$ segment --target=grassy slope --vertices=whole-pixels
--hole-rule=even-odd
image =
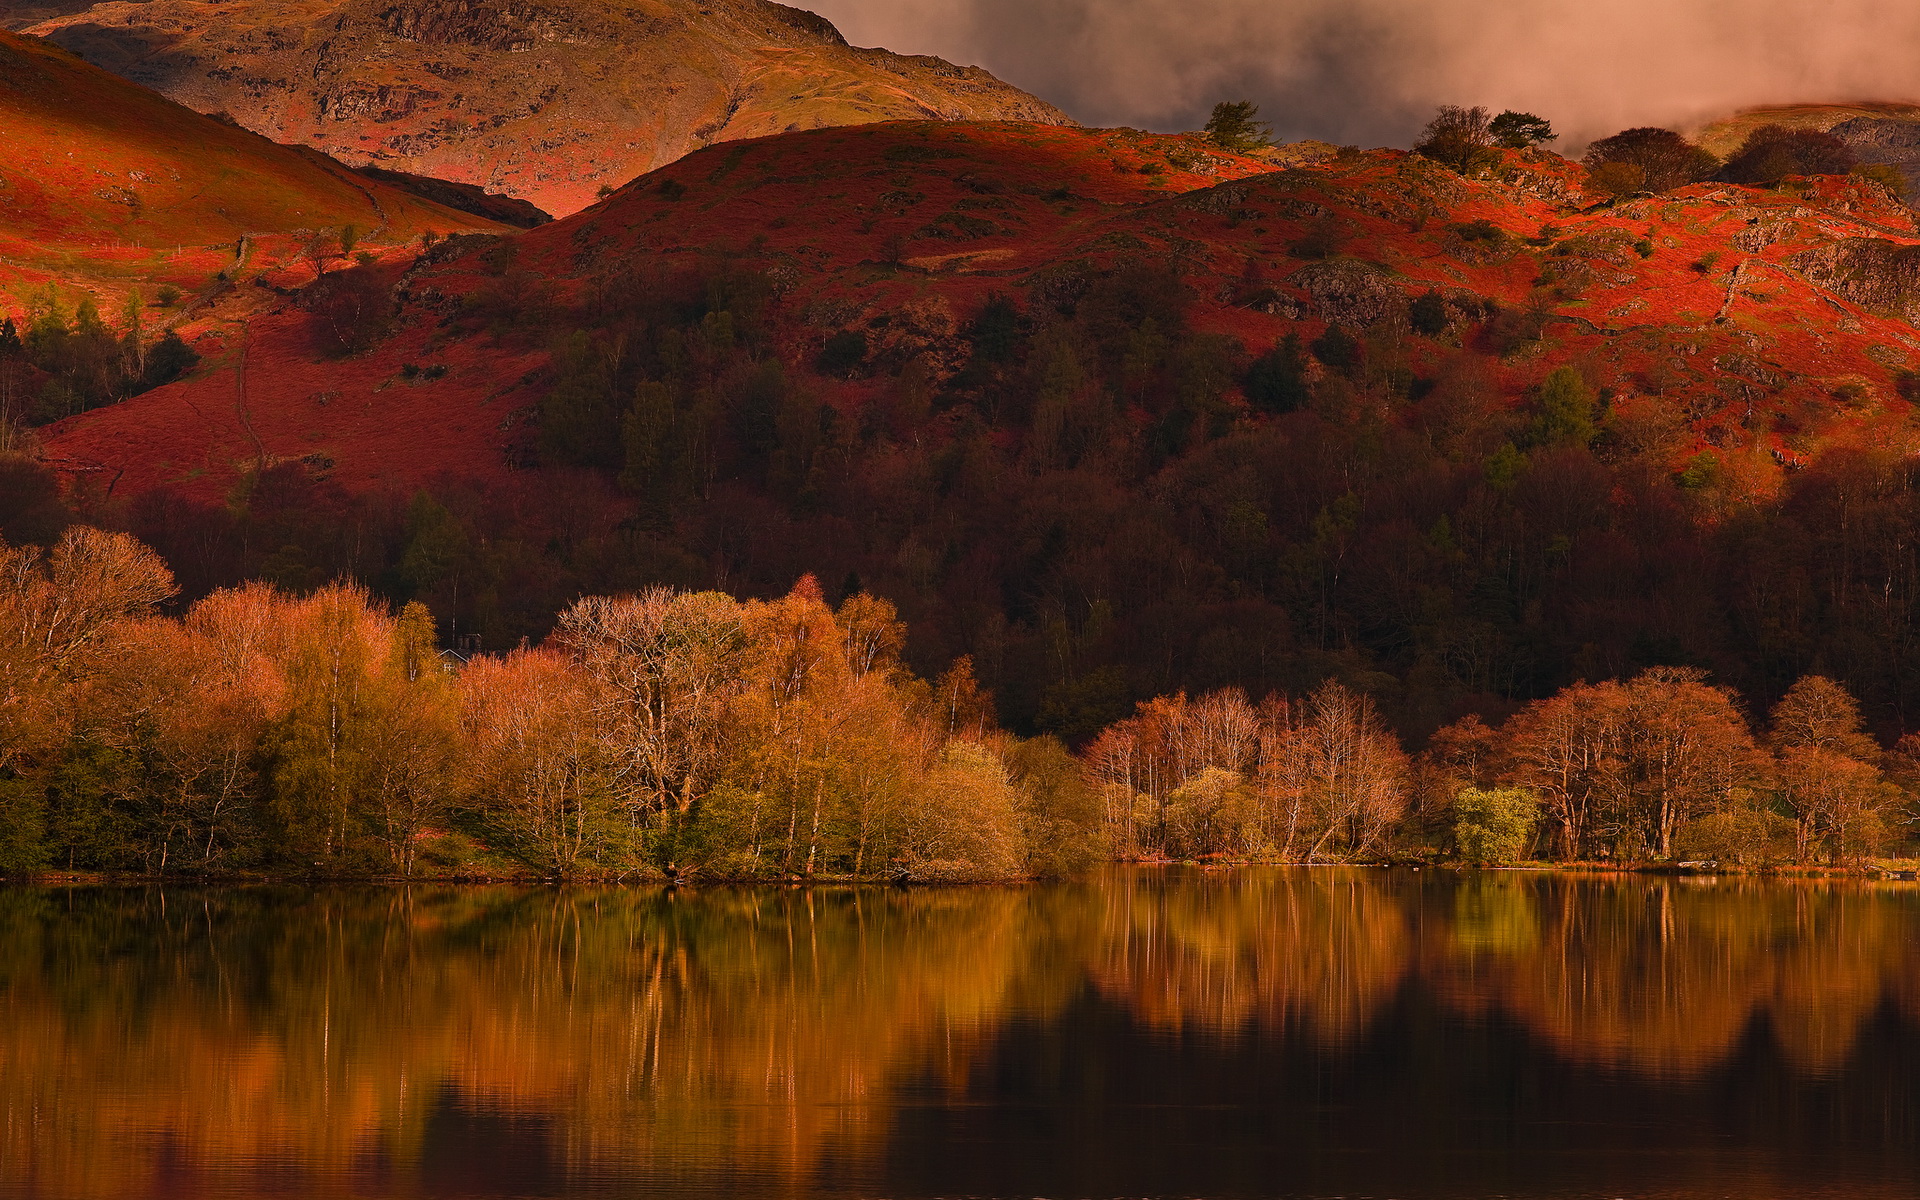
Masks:
[[[38,39],[0,32],[0,199],[0,310],[18,310],[28,292],[47,282],[94,291],[109,301],[124,287],[168,281],[195,291],[217,272],[234,267],[239,239],[252,238],[261,261],[291,259],[299,232],[353,224],[364,232],[370,249],[398,249],[427,232],[489,231],[499,226],[362,178],[316,152],[283,146],[191,111],[151,92],[111,76]]]
[[[778,270],[792,282],[781,319],[790,360],[807,360],[831,329],[915,310],[964,319],[991,290],[1007,291],[1028,305],[1039,272],[1078,262],[1091,271],[1139,255],[1182,262],[1199,297],[1196,325],[1236,335],[1257,352],[1290,331],[1311,338],[1325,327],[1329,301],[1304,288],[1289,246],[1329,212],[1342,230],[1342,263],[1374,263],[1406,297],[1436,286],[1523,307],[1546,271],[1585,281],[1556,302],[1544,340],[1504,358],[1488,355],[1486,370],[1515,404],[1555,364],[1577,362],[1616,392],[1616,413],[1689,424],[1692,451],[1714,446],[1736,487],[1758,495],[1777,487],[1787,464],[1838,443],[1913,443],[1910,406],[1893,392],[1893,374],[1920,351],[1912,326],[1817,289],[1795,264],[1803,252],[1852,236],[1920,244],[1911,216],[1868,183],[1833,180],[1772,192],[1702,184],[1675,195],[1590,208],[1575,167],[1551,156],[1510,157],[1506,182],[1469,182],[1400,152],[1373,152],[1277,172],[1268,163],[1223,155],[1181,170],[1189,143],[1127,132],[1027,126],[902,123],[794,134],[709,149],[642,179],[587,212],[518,237],[521,263],[568,286],[626,261],[694,264],[718,252]],[[223,493],[254,462],[316,455],[350,489],[424,482],[443,471],[496,479],[506,471],[505,447],[528,436],[517,415],[539,400],[538,352],[506,352],[482,336],[440,339],[433,312],[415,306],[392,341],[343,366],[308,365],[302,316],[287,311],[257,326],[254,354],[282,364],[270,377],[249,374],[250,434],[235,419],[235,373],[223,369],[65,424],[51,441],[55,453],[119,477],[127,489],[168,482],[205,495]],[[417,270],[410,291],[454,297],[484,285],[491,273],[477,250]],[[1249,279],[1262,279],[1298,303],[1298,318],[1239,306]],[[1453,226],[1484,219],[1511,236],[1495,253],[1464,246]],[[991,222],[971,238],[922,236],[956,214]],[[446,364],[447,378],[414,386],[399,381],[405,362]],[[884,381],[830,384],[841,407],[860,406]],[[404,445],[396,430],[428,421],[437,432],[429,443]],[[1436,367],[1447,346],[1416,342],[1421,367]],[[1560,227],[1551,249],[1523,244],[1549,224]],[[884,246],[905,238],[902,266],[884,265]]]

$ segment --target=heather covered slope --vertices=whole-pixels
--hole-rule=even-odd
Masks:
[[[574,218],[511,237],[444,242],[402,275],[397,265],[378,269],[400,302],[392,333],[366,354],[329,362],[315,349],[318,318],[292,299],[252,323],[243,403],[236,403],[238,343],[195,378],[50,429],[49,453],[68,467],[110,479],[128,493],[164,484],[204,498],[223,495],[251,471],[283,461],[324,462],[327,478],[351,490],[418,487],[444,475],[497,481],[536,456],[533,415],[552,380],[545,343],[463,329],[458,315],[545,296],[578,304],[601,274],[630,267],[670,271],[715,259],[743,258],[784,292],[786,351],[804,359],[821,336],[816,321],[898,302],[930,304],[947,356],[956,352],[958,320],[988,287],[1103,237],[1112,216],[1230,178],[1271,170],[1270,160],[1196,150],[1187,139],[1046,126],[897,123],[763,139],[707,150],[652,174]],[[899,336],[919,340],[903,320]]]
[[[96,292],[104,302],[132,286],[171,282],[189,294],[209,285],[218,273],[257,270],[274,261],[290,262],[311,232],[355,225],[369,249],[382,250],[415,242],[423,234],[494,230],[502,227],[363,177],[309,150],[277,145],[255,134],[210,119],[100,70],[43,41],[0,32],[0,226],[0,307],[17,314],[30,293],[50,283],[69,297],[75,289]]]
[[[546,345],[477,332],[459,314],[502,304],[501,272],[592,322],[597,289],[610,279],[695,274],[722,262],[768,282],[773,354],[804,373],[835,334],[859,333],[867,358],[819,387],[844,411],[882,402],[900,369],[917,358],[944,384],[974,352],[965,325],[993,293],[1009,293],[1036,321],[1054,320],[1099,280],[1140,262],[1169,265],[1185,278],[1192,328],[1260,355],[1291,333],[1312,341],[1331,327],[1388,340],[1373,366],[1433,380],[1465,349],[1505,404],[1520,404],[1554,366],[1574,364],[1607,396],[1616,422],[1658,442],[1670,468],[1710,451],[1731,490],[1770,495],[1790,468],[1833,443],[1911,438],[1895,376],[1916,359],[1920,297],[1902,267],[1919,241],[1911,214],[1871,182],[1811,180],[1779,192],[1700,184],[1672,196],[1594,206],[1573,166],[1551,156],[1513,156],[1503,181],[1467,181],[1417,156],[1377,151],[1271,171],[1272,162],[1205,151],[1186,139],[1044,127],[898,124],[766,139],[707,151],[639,181],[577,217],[505,241],[446,245],[393,281],[400,317],[388,340],[347,364],[310,364],[313,318],[292,303],[254,328],[254,350],[286,361],[251,385],[252,426],[186,419],[198,396],[232,389],[217,373],[62,426],[50,445],[59,456],[101,464],[134,488],[165,484],[218,494],[261,463],[319,454],[349,489],[430,478],[439,470],[498,475],[537,458]],[[381,426],[429,394],[439,435],[404,457],[374,446],[411,437],[413,418]],[[1431,291],[1439,327],[1426,337],[1407,327],[1408,304]],[[400,374],[409,364],[447,368],[428,379]],[[1340,371],[1309,361],[1306,374],[1337,377]]]
[[[313,146],[354,166],[371,165],[503,191],[561,216],[587,206],[601,192],[713,142],[809,128],[907,118],[1067,122],[1061,112],[973,67],[849,46],[829,22],[810,13],[761,0],[580,0],[568,3],[526,3],[519,0],[223,0],[148,0],[140,3],[103,3],[34,26],[34,31],[201,112],[219,112],[275,140]]]

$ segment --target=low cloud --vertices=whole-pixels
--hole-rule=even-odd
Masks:
[[[1197,128],[1218,99],[1254,98],[1279,135],[1367,145],[1407,145],[1439,102],[1537,111],[1566,133],[1563,149],[1638,123],[1684,128],[1741,108],[1773,103],[1920,98],[1920,5],[1909,0],[1443,0],[810,0],[855,42],[978,64],[1093,124],[1173,130]]]

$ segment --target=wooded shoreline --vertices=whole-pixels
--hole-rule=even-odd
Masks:
[[[1074,877],[1103,862],[1598,863],[1615,870],[1706,863],[1737,871],[1824,867],[1855,874],[1909,843],[1920,824],[1920,736],[1885,750],[1865,732],[1858,704],[1834,681],[1810,674],[1791,687],[1757,733],[1737,696],[1692,667],[1653,667],[1627,680],[1577,684],[1514,709],[1495,727],[1470,712],[1410,755],[1365,693],[1330,678],[1307,696],[1252,699],[1237,689],[1150,699],[1079,747],[1006,732],[964,657],[931,682],[904,665],[905,626],[890,602],[860,591],[830,605],[812,576],[773,601],[667,590],[577,600],[544,643],[497,656],[447,652],[424,604],[393,611],[352,582],[292,594],[261,582],[212,593],[177,617],[160,614],[175,588],[161,560],[130,536],[73,526],[52,550],[0,548],[0,876],[87,875],[140,879],[859,880],[921,884]]]

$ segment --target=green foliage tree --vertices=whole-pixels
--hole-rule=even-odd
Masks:
[[[1539,413],[1534,423],[1535,440],[1542,445],[1589,445],[1596,434],[1595,413],[1597,398],[1576,369],[1570,366],[1561,366],[1550,372],[1540,388]]]
[[[1083,873],[1105,857],[1105,820],[1098,796],[1085,783],[1080,764],[1057,738],[1046,736],[1018,742],[1006,755],[1007,768],[1019,794],[1016,802],[1025,850],[1025,872],[1039,878],[1064,878]]]
[[[1487,129],[1495,144],[1503,148],[1521,150],[1543,145],[1557,139],[1550,122],[1532,113],[1506,110],[1491,119]]]
[[[615,366],[605,346],[596,343],[585,331],[575,331],[559,343],[554,352],[555,382],[540,406],[540,447],[543,458],[564,465],[618,467],[622,449],[619,433],[620,412],[615,402]]]
[[[1258,410],[1270,413],[1286,413],[1303,407],[1311,396],[1306,374],[1307,357],[1299,335],[1290,332],[1265,353],[1254,360],[1243,379],[1243,390],[1250,403]]]
[[[1246,152],[1272,145],[1272,132],[1270,124],[1260,121],[1258,105],[1250,101],[1224,101],[1215,105],[1204,130],[1209,141],[1220,148],[1237,152]]]
[[[1467,861],[1485,865],[1507,863],[1519,860],[1527,851],[1540,810],[1538,797],[1523,788],[1469,788],[1459,791],[1454,800],[1454,838],[1460,853]]]

